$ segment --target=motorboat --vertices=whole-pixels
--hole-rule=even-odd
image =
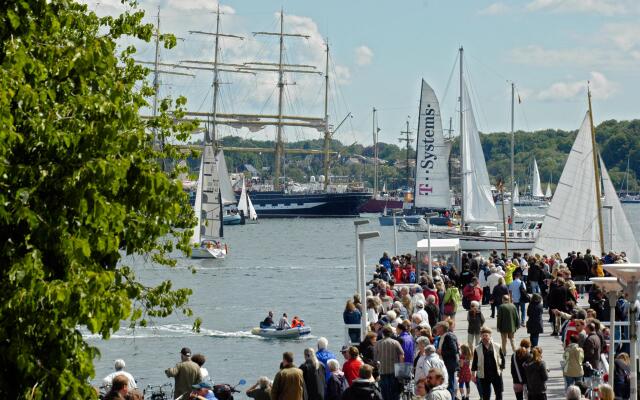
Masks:
[[[292,328],[286,329],[277,329],[272,327],[266,328],[257,327],[252,329],[251,334],[267,338],[276,339],[295,339],[310,334],[311,329],[305,325],[301,327]]]

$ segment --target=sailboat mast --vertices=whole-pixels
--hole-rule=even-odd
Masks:
[[[589,115],[591,132],[592,146],[592,152],[594,167],[595,190],[597,209],[598,222],[600,246],[601,254],[605,252],[604,243],[604,237],[602,213],[600,178],[597,147],[595,135],[595,130],[593,120],[591,97],[590,87],[588,90],[588,95]]]
[[[511,149],[510,169],[511,189],[510,214],[512,221],[515,220],[514,215],[514,196],[515,190],[514,167],[515,139],[514,124],[515,86],[513,81],[511,84]],[[503,195],[502,201],[504,204],[504,193]]]
[[[329,129],[328,112],[328,103],[329,81],[329,42],[327,38],[326,45],[325,75],[325,87],[324,110],[325,127],[324,138],[324,147],[323,170],[325,177],[324,185],[324,189],[326,192],[329,182],[329,152],[331,136],[331,133]]]
[[[464,208],[465,182],[465,159],[464,154],[466,150],[464,147],[464,140],[462,136],[464,133],[463,126],[464,122],[463,105],[464,107],[463,96],[463,48],[462,45],[459,49],[459,56],[460,60],[459,65],[459,74],[460,88],[459,104],[460,108],[459,112],[460,120],[460,143],[461,165],[461,194],[462,198],[461,205],[461,224],[462,230],[464,230],[465,222]]]
[[[211,133],[208,139],[215,145],[217,140],[216,135],[216,123],[217,105],[217,101],[219,90],[219,73],[218,68],[219,46],[219,40],[220,32],[219,34],[220,24],[220,10],[218,5],[217,11],[215,40],[214,61],[213,101],[212,108]]]
[[[373,108],[372,125],[373,140],[374,148],[374,190],[373,197],[375,198],[378,193],[378,167],[377,152],[378,154],[377,147],[378,147],[377,142],[376,120],[376,107]]]
[[[284,80],[283,60],[284,44],[284,13],[281,8],[280,21],[279,50],[278,79],[278,87],[279,91],[278,100],[278,117],[277,134],[275,150],[275,166],[274,189],[278,190],[280,186],[281,164],[283,153],[282,132],[283,102]]]
[[[406,185],[409,190],[410,186],[410,167],[409,163],[410,149],[409,145],[412,140],[410,136],[411,132],[409,129],[409,121],[407,118],[406,125],[406,131],[401,131],[401,134],[405,134],[405,137],[400,137],[400,141],[406,141],[406,166],[405,170],[406,174]]]

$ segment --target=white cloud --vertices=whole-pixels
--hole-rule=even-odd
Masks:
[[[537,93],[537,99],[544,101],[567,101],[586,94],[587,81],[583,80],[563,82],[556,82],[552,84],[547,88],[542,90]],[[602,73],[594,71],[590,73],[590,78],[589,80],[592,94],[594,98],[604,99],[608,98],[617,91],[617,84],[607,79]]]
[[[634,9],[633,0],[532,0],[526,5],[526,9],[530,11],[547,11],[557,13],[595,13],[608,16],[627,13]]]
[[[478,11],[478,14],[483,15],[499,15],[504,14],[510,11],[511,9],[509,6],[503,3],[497,2],[498,3],[493,3],[488,6],[485,8]]]
[[[602,32],[603,36],[609,41],[625,52],[636,51],[640,50],[640,26],[636,24],[623,23],[615,24],[611,23],[603,25]]]
[[[592,65],[603,61],[601,52],[595,48],[588,51],[581,49],[548,49],[538,45],[529,45],[529,46],[512,49],[511,54],[511,61],[517,63],[529,65],[549,66],[570,65]]]
[[[361,66],[371,64],[373,57],[373,51],[368,47],[363,45],[358,47],[355,50],[355,54],[356,64]]]

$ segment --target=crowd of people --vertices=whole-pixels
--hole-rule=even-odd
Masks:
[[[494,252],[486,258],[476,254],[463,254],[459,268],[452,262],[435,264],[432,276],[418,269],[416,260],[409,254],[391,258],[385,253],[380,260],[364,300],[356,294],[346,302],[343,318],[349,328],[339,356],[330,351],[327,339],[319,338],[315,347],[304,349],[302,362],[296,363],[292,352],[283,353],[279,370],[273,379],[262,377],[246,391],[246,396],[260,400],[397,400],[401,397],[414,400],[501,399],[505,390],[512,390],[517,399],[546,399],[549,372],[539,340],[545,329],[545,318],[559,342],[557,349],[545,350],[562,353],[561,367],[565,383],[565,398],[579,400],[596,390],[600,399],[630,399],[630,364],[628,343],[609,348],[609,338],[624,339],[629,335],[626,327],[611,332],[603,322],[609,321],[610,311],[605,292],[585,282],[591,277],[606,275],[602,266],[607,263],[626,262],[625,255],[610,253],[597,258],[587,249],[584,254],[572,251],[564,260],[559,254],[543,256],[514,253],[512,257]],[[175,379],[173,398],[216,399],[204,365],[205,357],[184,347],[180,352],[181,362],[164,372]],[[110,387],[105,399],[138,399],[135,379],[124,368],[124,361],[116,360],[116,371],[105,378],[104,385]],[[615,320],[627,321],[630,304],[624,294],[620,292],[615,308]],[[600,382],[601,371],[608,371],[607,353],[615,352],[614,376],[608,377],[608,385]],[[467,341],[456,336],[456,316],[465,312]],[[289,324],[285,313],[275,325],[271,311],[262,324],[282,326]],[[361,323],[364,314],[369,327],[363,336],[355,327]],[[516,333],[522,328],[528,336],[515,344]],[[508,367],[513,382],[505,382],[502,375]],[[486,323],[495,318],[495,332]],[[586,296],[588,307],[581,306]]]
[[[627,339],[627,328],[619,328],[612,334],[604,323],[609,321],[610,311],[605,292],[585,281],[594,276],[605,276],[603,264],[627,262],[625,254],[610,253],[597,257],[588,249],[584,252],[570,252],[564,260],[559,254],[544,256],[515,253],[510,257],[494,252],[486,258],[476,254],[463,254],[460,269],[452,263],[435,263],[433,278],[415,268],[417,264],[410,254],[390,258],[386,252],[380,260],[364,302],[356,295],[348,301],[343,314],[345,324],[358,324],[366,311],[369,331],[360,346],[371,350],[362,352],[362,361],[372,367],[384,400],[397,400],[406,386],[396,377],[393,365],[402,362],[413,364],[414,397],[442,399],[469,399],[472,381],[481,399],[501,398],[505,389],[502,374],[509,363],[516,398],[546,399],[546,383],[549,378],[539,341],[547,318],[553,335],[559,339],[563,354],[562,369],[568,398],[579,392],[581,396],[597,390],[601,399],[609,393],[617,399],[629,399],[630,385],[629,344],[610,349],[607,342],[614,334],[616,339]],[[467,339],[464,344],[455,334],[455,317],[458,312],[466,312]],[[621,291],[615,310],[616,321],[628,320],[629,301]],[[616,353],[614,377],[607,377],[609,384],[601,384],[599,377],[608,370],[607,355],[610,350]],[[486,324],[486,318],[496,318],[496,329],[501,341],[494,343],[494,332]],[[526,329],[527,337],[516,346],[515,334],[520,329]],[[442,381],[428,379],[430,372],[442,377]],[[358,332],[350,331],[349,339],[354,343]],[[584,297],[588,296],[588,307],[579,306]],[[425,388],[424,397],[418,393]]]

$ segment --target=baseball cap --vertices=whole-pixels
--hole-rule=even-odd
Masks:
[[[186,347],[183,347],[180,352],[181,354],[189,357],[191,356],[191,352],[190,348]]]

